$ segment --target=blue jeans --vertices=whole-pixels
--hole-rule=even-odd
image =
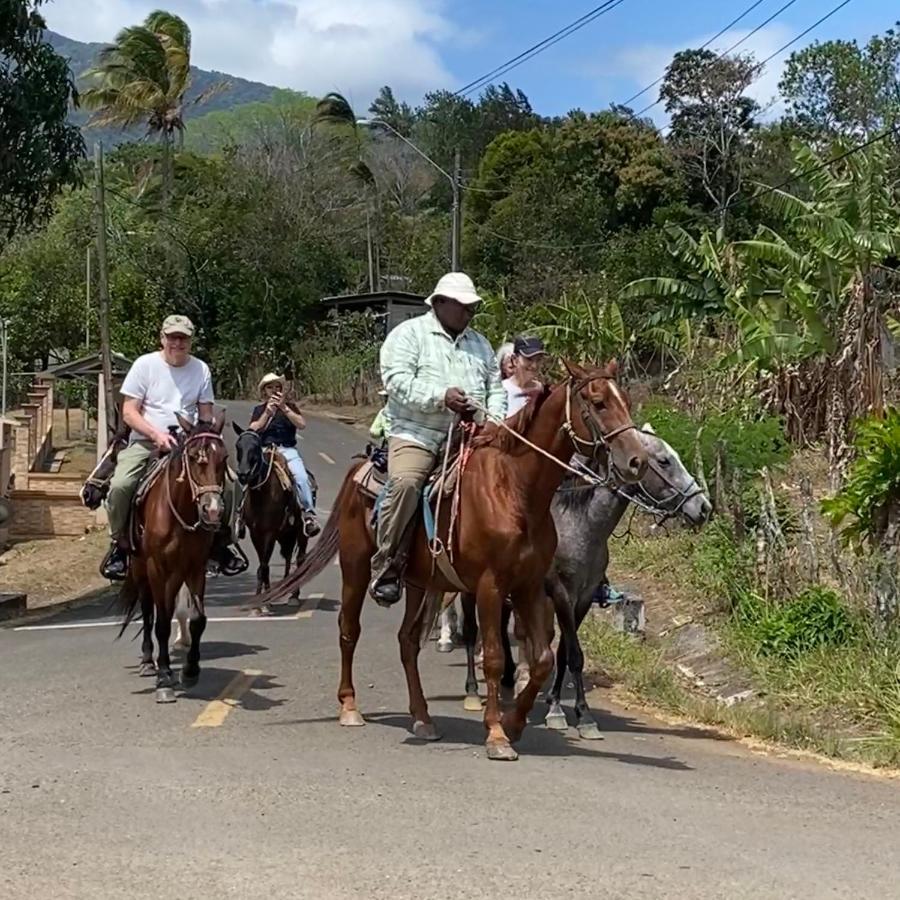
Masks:
[[[292,447],[278,447],[285,460],[293,478],[298,501],[303,511],[314,511],[314,504],[308,476],[303,462],[298,450]]]

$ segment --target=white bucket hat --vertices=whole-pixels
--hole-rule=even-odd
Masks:
[[[443,276],[438,282],[432,294],[425,300],[425,304],[430,307],[434,298],[438,296],[446,297],[465,305],[471,305],[481,302],[481,298],[478,294],[470,277],[461,272],[451,272]]]

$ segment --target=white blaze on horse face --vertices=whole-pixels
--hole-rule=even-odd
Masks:
[[[681,497],[690,496],[678,509],[679,515],[695,526],[706,521],[711,510],[710,501],[701,490],[695,478],[685,466],[676,451],[666,442],[646,426],[639,432],[649,457],[664,475],[668,485],[650,466],[642,482],[643,487],[654,500],[667,508],[674,508],[679,501],[673,498],[673,491],[678,491]]]
[[[221,494],[217,492],[203,494],[200,501],[200,512],[203,519],[206,523],[212,524],[216,524],[220,522],[224,511],[224,502]]]

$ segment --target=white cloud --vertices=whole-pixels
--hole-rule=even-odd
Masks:
[[[700,47],[713,37],[711,33],[674,44],[646,44],[633,46],[620,52],[610,66],[599,72],[603,77],[627,75],[635,80],[635,91],[653,82],[662,75],[676,52],[683,49]],[[779,108],[777,85],[789,50],[765,66],[747,93],[762,105],[770,116],[775,114]],[[761,29],[736,48],[733,53],[752,53],[759,63],[781,47],[794,35],[787,25],[775,23]],[[750,29],[728,31],[707,48],[716,53],[724,52],[748,36]],[[659,87],[657,85],[632,103],[637,111],[657,99]],[[647,113],[660,125],[669,119],[660,103]]]
[[[472,37],[460,33],[444,13],[444,0],[168,0],[162,7],[185,18],[193,34],[193,62],[200,67],[319,95],[333,90],[343,93],[362,111],[382,84],[391,84],[399,96],[417,100],[425,91],[450,85],[454,80],[443,64],[436,43]],[[110,42],[121,27],[140,23],[149,12],[161,6],[159,0],[56,0],[42,8],[50,28],[76,40]]]

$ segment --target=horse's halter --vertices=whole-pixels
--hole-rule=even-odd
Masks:
[[[705,493],[692,475],[691,484],[685,489],[678,488],[673,482],[648,455],[647,465],[672,491],[661,500],[653,497],[641,481],[621,488],[614,488],[615,492],[644,511],[661,517],[657,524],[661,525],[670,519],[676,518],[691,499]]]
[[[601,380],[613,381],[612,376],[606,375],[592,375],[577,381],[571,376],[566,385],[566,416],[561,428],[573,443],[577,452],[590,458],[595,458],[601,450],[608,450],[613,440],[631,430],[637,430],[637,426],[631,421],[609,432],[604,433],[592,411],[588,402],[580,392],[592,381]],[[573,394],[583,423],[593,440],[585,440],[577,434],[572,423],[572,402]],[[582,447],[588,448],[590,452],[584,453]]]
[[[269,453],[268,465],[264,466],[265,470],[265,475],[261,480],[254,484],[247,484],[248,490],[256,490],[262,488],[268,481],[271,475],[274,465],[275,455],[274,451]],[[241,437],[248,434],[254,437],[259,445],[262,459],[265,460],[266,454],[263,449],[262,443],[262,439],[258,432],[249,429],[242,432]]]
[[[224,484],[198,484],[192,470],[188,449],[191,445],[201,441],[213,441],[220,444],[224,447],[224,438],[219,434],[212,432],[205,431],[188,436],[181,446],[181,455],[182,469],[175,481],[179,483],[186,481],[190,487],[192,501],[197,507],[197,521],[192,525],[187,524],[176,509],[172,500],[170,479],[166,475],[167,498],[169,509],[182,528],[189,532],[193,532],[199,529],[210,530],[217,530],[218,525],[211,525],[204,522],[199,506],[200,499],[206,494],[217,494],[222,498],[224,494]],[[204,444],[200,449],[198,462],[202,464],[208,462],[207,448]]]

